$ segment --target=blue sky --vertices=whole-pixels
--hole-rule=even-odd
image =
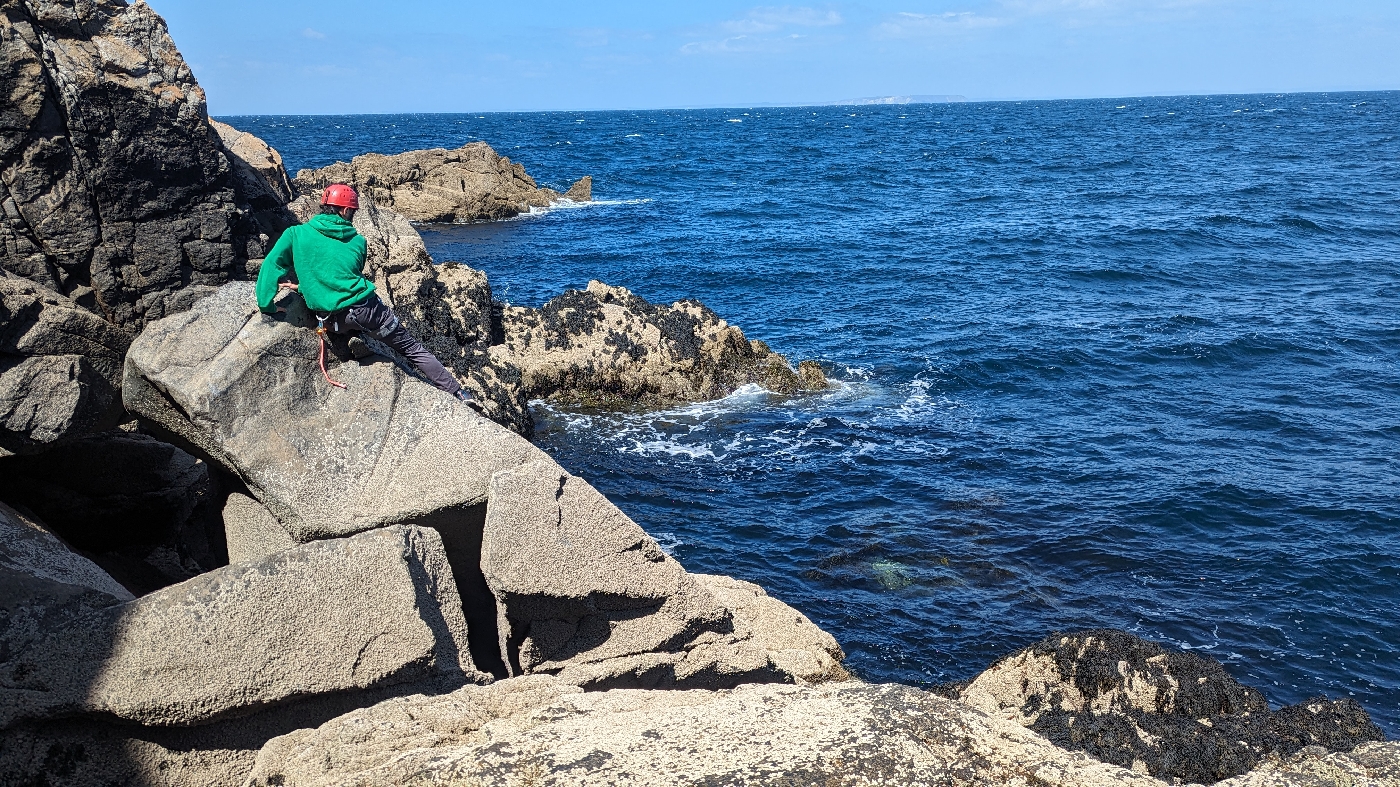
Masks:
[[[959,94],[974,100],[1229,93],[1400,89],[1400,3],[1395,0],[1335,0],[1327,3],[1296,0],[873,0],[869,2],[769,6],[721,0],[682,4],[537,0],[529,3],[341,0],[215,3],[204,0],[148,0],[168,21],[173,37],[208,93],[211,114],[228,115],[651,108],[821,102],[880,95]]]

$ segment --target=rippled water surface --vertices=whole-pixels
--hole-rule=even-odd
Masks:
[[[1176,98],[892,107],[229,119],[278,147],[293,170],[353,156],[485,140],[556,189],[592,173],[597,204],[493,224],[423,227],[434,257],[486,269],[498,298],[533,305],[595,277],[660,302],[693,296],[793,359],[818,358],[839,386],[824,394],[787,397],[747,388],[725,400],[645,415],[539,410],[538,442],[570,470],[589,479],[692,569],[758,581],[838,636],[855,671],[868,679],[930,684],[973,676],[997,656],[1057,631],[1109,625],[1211,655],[1278,705],[1320,694],[1356,697],[1393,736],[1400,735],[1400,329],[1400,93]]]

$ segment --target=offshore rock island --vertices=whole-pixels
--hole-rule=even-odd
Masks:
[[[748,581],[690,572],[602,494],[532,444],[529,401],[546,397],[591,406],[655,406],[721,397],[750,382],[790,395],[828,386],[819,364],[790,362],[695,300],[654,305],[622,287],[593,282],[534,309],[495,301],[485,274],[458,262],[432,260],[412,222],[502,219],[562,199],[591,200],[591,179],[551,192],[485,145],[356,159],[289,179],[277,152],[254,136],[208,119],[204,95],[159,18],[145,3],[0,0],[0,69],[6,77],[0,218],[0,782],[7,785],[736,784],[1162,785],[1189,782],[1239,786],[1400,784],[1400,754],[1355,702],[1320,698],[1277,710],[1214,662],[1109,630],[1057,635],[1007,656],[968,682],[934,689],[867,684],[844,669],[841,644],[802,614]],[[475,393],[482,415],[417,379],[382,345],[363,357],[335,341],[328,366],[345,391],[324,384],[313,320],[296,294],[283,294],[276,317],[258,312],[251,281],[277,235],[318,208],[313,194],[330,181],[351,182],[367,196],[354,222],[368,244],[367,274],[411,330]]]

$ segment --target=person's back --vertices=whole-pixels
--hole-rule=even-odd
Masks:
[[[323,316],[348,308],[364,301],[374,292],[375,286],[362,274],[366,253],[366,241],[346,218],[334,213],[320,213],[306,223],[287,229],[269,254],[260,273],[257,288],[259,307],[265,314],[274,311],[273,303],[279,289],[278,280],[294,270],[298,288],[310,310]],[[289,271],[286,265],[295,262]]]
[[[471,404],[471,398],[454,376],[403,327],[395,313],[376,296],[374,284],[363,276],[367,248],[365,239],[353,228],[353,217],[358,207],[358,195],[345,184],[331,184],[322,195],[322,212],[306,223],[285,230],[269,252],[259,272],[256,290],[259,309],[268,315],[276,312],[275,300],[281,288],[297,290],[325,329],[335,333],[369,332],[410,360],[435,386]],[[326,375],[328,383],[343,387]]]

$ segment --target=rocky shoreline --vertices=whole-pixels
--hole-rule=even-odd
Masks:
[[[591,200],[591,178],[553,192],[486,145],[365,157],[288,178],[278,153],[257,138],[208,118],[203,93],[156,14],[144,2],[0,0],[0,49],[7,92],[0,184],[0,783],[19,785],[683,784],[1218,785],[1400,785],[1400,751],[1353,701],[1319,698],[1278,710],[1212,661],[1108,630],[1056,635],[1005,657],[968,682],[932,691],[862,682],[844,669],[841,645],[802,614],[748,581],[689,573],[607,498],[531,444],[530,400],[549,398],[589,406],[651,406],[718,398],[750,382],[787,394],[827,387],[819,364],[790,362],[695,300],[654,305],[621,287],[592,282],[534,309],[495,301],[484,272],[430,257],[412,221],[498,220],[560,199]],[[328,363],[346,391],[324,385],[312,319],[294,293],[276,317],[258,313],[250,283],[277,234],[315,211],[314,193],[331,180],[353,182],[366,197],[355,224],[368,243],[367,273],[410,328],[477,395],[481,415],[417,379],[382,345],[366,356],[337,341]]]

